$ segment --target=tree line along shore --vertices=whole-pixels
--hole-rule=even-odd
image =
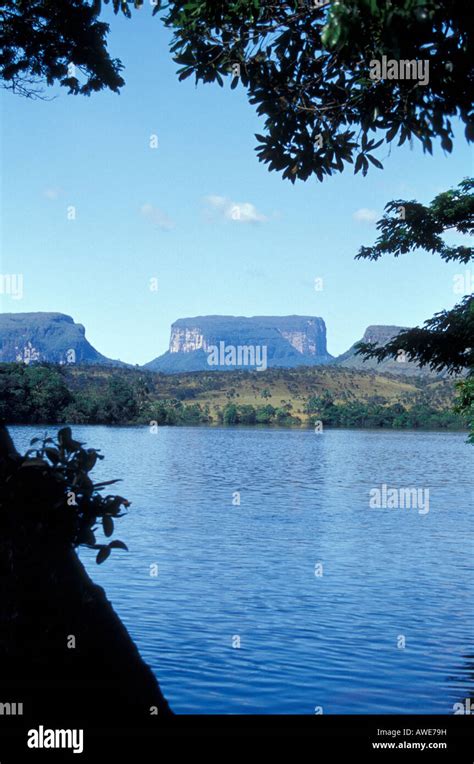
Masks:
[[[265,372],[202,372],[168,375],[135,369],[118,369],[95,366],[64,366],[49,364],[0,363],[0,418],[8,424],[54,424],[58,423],[124,425],[138,424],[175,425],[264,425],[312,427],[422,428],[461,430],[467,428],[466,417],[455,411],[456,383],[453,379],[424,377],[398,378],[394,375],[331,367],[286,369],[270,369]]]

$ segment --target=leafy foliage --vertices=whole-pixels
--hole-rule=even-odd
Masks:
[[[241,84],[247,89],[249,100],[265,120],[265,134],[257,135],[259,159],[291,181],[305,180],[314,173],[321,180],[351,164],[365,175],[371,164],[381,169],[382,165],[372,152],[398,138],[398,146],[413,138],[419,140],[424,151],[433,152],[433,139],[439,139],[444,150],[451,152],[453,134],[451,120],[456,114],[466,125],[466,140],[474,140],[471,97],[473,80],[472,57],[472,30],[466,22],[465,8],[454,0],[406,0],[401,4],[377,0],[348,0],[327,4],[304,1],[241,0],[237,2],[192,0],[169,2],[164,22],[175,31],[172,47],[181,80],[194,74],[196,82],[217,82],[220,86],[230,75],[232,88]],[[371,80],[370,60],[380,60],[383,55],[397,60],[429,60],[429,83],[423,86],[408,80]]]
[[[54,423],[61,421],[60,414],[74,399],[66,384],[62,367],[56,367],[48,364],[40,366],[17,363],[8,365],[4,364],[0,365],[0,421],[5,421],[13,416],[16,423],[30,423],[43,422]]]
[[[466,140],[474,140],[472,90],[474,82],[472,29],[464,6],[456,0],[406,0],[397,3],[384,0],[342,0],[336,3],[293,0],[172,0],[165,4],[155,0],[152,15],[161,14],[163,24],[173,32],[171,52],[179,66],[179,79],[195,76],[196,82],[222,84],[229,78],[232,88],[242,85],[264,122],[264,134],[256,134],[258,158],[292,182],[315,175],[320,181],[352,164],[355,172],[366,175],[371,165],[382,169],[380,156],[391,142],[419,141],[424,152],[433,153],[433,140],[439,140],[444,151],[451,152],[453,145],[452,117],[458,116],[465,125]],[[87,94],[105,88],[117,92],[123,84],[120,61],[110,58],[105,47],[109,25],[98,20],[104,4],[99,0],[5,0],[0,3],[1,33],[0,75],[7,86],[27,95],[35,94],[35,82],[59,83],[74,94]],[[370,79],[370,62],[384,56],[398,60],[429,60],[429,82],[424,86],[410,80]],[[128,18],[145,5],[143,1],[103,0]],[[67,70],[72,62],[87,79],[83,84]]]
[[[474,259],[473,247],[445,245],[441,234],[448,230],[454,230],[462,234],[473,234],[474,230],[474,179],[470,178],[461,182],[458,188],[439,194],[427,207],[415,201],[408,202],[401,200],[389,202],[385,208],[387,212],[377,224],[377,228],[382,232],[374,246],[361,248],[356,258],[376,260],[385,254],[392,254],[396,257],[420,248],[439,255],[444,260],[466,263]],[[376,357],[379,361],[389,357],[396,358],[401,350],[412,361],[437,371],[446,370],[450,373],[457,373],[465,369],[474,367],[474,297],[470,294],[452,309],[440,312],[425,322],[424,327],[405,330],[380,348],[372,343],[358,343],[358,351],[366,358]],[[388,214],[400,209],[404,210],[404,217]]]
[[[410,412],[421,406],[416,426],[425,426],[421,422],[449,421],[446,412],[454,399],[453,384],[448,379],[434,383],[422,378],[410,379],[411,392],[406,392],[407,385],[391,375],[384,375],[385,385],[378,388],[382,394],[373,394],[378,385],[370,372],[357,373],[345,368],[331,367],[287,369],[277,368],[266,370],[264,380],[259,372],[199,372],[182,375],[145,374],[137,370],[105,370],[98,367],[56,368],[51,365],[25,365],[13,363],[0,365],[0,416],[10,423],[51,423],[52,408],[45,409],[47,416],[43,421],[30,403],[30,377],[37,379],[37,387],[51,387],[52,380],[59,380],[60,390],[67,383],[68,404],[54,410],[55,422],[121,425],[138,424],[164,426],[195,425],[217,422],[227,425],[301,425],[302,419],[317,413],[325,422],[333,421],[334,426],[343,426],[339,413],[344,413],[344,426],[380,426],[373,423],[372,415],[391,422],[389,411],[391,401],[396,406],[405,404],[403,411]],[[462,417],[455,417],[449,425],[463,427]],[[116,392],[122,402],[120,406],[112,399]],[[183,402],[187,397],[201,399],[191,403]],[[394,398],[393,384],[401,386]],[[362,410],[367,416],[354,415]],[[371,425],[363,425],[364,417]],[[379,386],[382,378],[377,376]]]
[[[282,407],[276,408],[269,404],[263,406],[255,407],[249,404],[237,405],[229,402],[223,409],[218,410],[218,421],[226,425],[238,425],[236,424],[248,425],[263,424],[268,425],[272,424],[283,425],[298,425],[302,422],[296,417],[292,416],[288,410]]]
[[[458,393],[458,399],[455,408],[456,411],[466,417],[469,421],[470,433],[468,440],[469,442],[474,444],[474,375],[470,375],[468,378],[457,383]]]
[[[474,248],[465,246],[447,246],[441,235],[447,231],[473,235],[474,231],[474,178],[467,178],[460,182],[457,188],[438,194],[428,206],[415,201],[397,200],[391,201],[385,205],[386,214],[377,222],[377,229],[382,232],[372,247],[361,247],[356,259],[378,260],[383,254],[392,254],[397,257],[420,248],[437,255],[447,262],[452,261],[467,263],[474,258]]]
[[[42,82],[51,85],[57,83],[68,89],[69,93],[87,95],[105,88],[117,92],[125,84],[120,74],[123,65],[116,59],[111,59],[107,51],[107,36],[109,25],[96,19],[101,3],[90,3],[79,0],[3,0],[0,4],[0,75],[6,87],[16,92],[30,97],[40,95]],[[83,75],[85,81],[81,82],[77,74]],[[70,64],[77,68],[76,73]]]
[[[458,373],[466,368],[474,367],[474,297],[468,296],[453,309],[440,312],[424,323],[424,327],[404,330],[383,346],[379,347],[372,343],[357,343],[357,352],[367,358],[375,358],[382,360],[388,357],[396,358],[402,350],[409,360],[414,361],[422,367],[428,365],[432,370],[441,371],[446,369],[451,373]]]
[[[457,429],[467,426],[464,412],[460,410],[457,414],[449,410],[437,410],[427,401],[421,401],[408,408],[399,403],[387,406],[382,403],[373,402],[351,401],[347,403],[336,403],[329,394],[312,397],[307,401],[306,410],[311,414],[310,423],[322,421],[324,426],[333,427],[388,428],[402,429],[406,428],[415,429]]]
[[[24,520],[29,533],[35,532],[48,541],[54,538],[63,544],[77,546],[84,545],[98,551],[96,562],[100,563],[107,559],[113,549],[128,549],[122,541],[116,540],[106,543],[96,543],[97,521],[101,522],[105,536],[110,537],[114,530],[114,520],[122,516],[122,508],[127,508],[131,503],[119,495],[102,495],[103,488],[120,481],[115,480],[93,483],[89,475],[97,461],[104,458],[95,448],[83,448],[84,444],[73,439],[70,426],[59,430],[56,442],[51,437],[33,438],[25,455],[9,461],[6,474],[2,475],[0,494],[0,513],[4,523],[7,517],[12,524],[17,524]]]

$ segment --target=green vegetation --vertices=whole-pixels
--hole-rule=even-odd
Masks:
[[[126,508],[131,504],[125,498],[115,495],[102,496],[101,491],[106,487],[120,481],[115,480],[93,483],[89,475],[97,461],[104,458],[95,448],[83,448],[83,443],[73,439],[70,426],[59,430],[56,442],[52,437],[33,438],[30,443],[31,447],[23,456],[17,453],[4,426],[0,426],[1,444],[3,451],[8,450],[9,458],[2,461],[2,488],[0,492],[0,505],[3,531],[17,528],[16,532],[38,538],[45,546],[55,542],[76,547],[83,545],[98,551],[96,559],[98,565],[107,559],[113,549],[128,549],[122,541],[116,540],[106,543],[96,543],[97,522],[100,520],[105,537],[112,537],[114,530],[114,519],[123,516],[122,508]],[[35,369],[37,374],[41,373],[41,369]],[[48,368],[46,377],[52,373]]]
[[[458,429],[465,426],[465,420],[457,413],[447,410],[436,410],[426,402],[421,401],[415,404],[409,409],[398,403],[388,406],[375,403],[368,404],[356,401],[343,405],[335,404],[331,397],[327,395],[322,398],[313,398],[308,401],[308,411],[311,415],[310,421],[313,425],[320,420],[324,426],[335,427],[350,427],[420,429]]]
[[[100,366],[55,366],[51,364],[26,365],[18,363],[0,364],[0,420],[12,424],[57,423],[123,425],[196,425],[200,424],[310,426],[320,420],[324,426],[335,427],[466,428],[466,413],[454,412],[456,384],[448,379],[419,377],[411,379],[335,367],[303,367],[296,369],[270,369],[265,372],[201,372],[167,375],[132,369],[105,368]],[[472,412],[472,388],[465,388],[463,401],[470,395]]]
[[[336,3],[308,0],[240,0],[231,3],[220,0],[155,0],[152,11],[172,33],[171,50],[181,80],[191,76],[202,83],[230,81],[232,90],[241,85],[264,121],[263,134],[256,134],[258,159],[293,183],[315,176],[320,181],[351,166],[365,176],[371,165],[381,169],[380,157],[393,142],[419,141],[423,151],[432,154],[435,141],[448,153],[453,150],[453,117],[463,122],[466,141],[474,141],[472,110],[472,25],[466,24],[466,8],[452,0],[405,0],[401,3],[372,0],[344,0]],[[5,0],[0,3],[0,79],[4,87],[27,96],[41,95],[41,86],[59,84],[73,94],[89,95],[104,88],[117,93],[124,84],[121,61],[110,58],[107,48],[109,25],[100,20],[105,4],[130,19],[134,12],[144,13],[144,0],[63,0],[60,5],[42,0]],[[74,393],[62,384],[61,377],[47,377],[47,389],[25,374],[6,396],[15,421],[53,421],[66,417],[71,421],[136,422],[152,416],[167,424],[207,421],[238,422],[269,418],[280,423],[295,423],[296,416],[260,391],[276,413],[254,406],[255,412],[243,407],[252,403],[240,401],[229,408],[231,391],[226,392],[227,403],[215,403],[212,415],[199,401],[188,407],[179,395],[159,400],[119,379],[110,379],[107,391]],[[415,201],[391,201],[386,207],[387,213],[377,226],[381,234],[374,247],[361,247],[358,257],[375,260],[387,252],[397,256],[421,248],[448,261],[471,262],[472,247],[446,245],[441,235],[453,229],[462,234],[473,233],[473,179],[466,179],[455,188],[438,195],[428,207]],[[407,330],[381,348],[362,343],[359,348],[366,357],[387,358],[404,351],[410,359],[438,371],[473,373],[474,299],[469,295],[451,310],[438,313],[421,327]],[[371,63],[384,57],[429,62],[429,78],[418,87],[408,78],[371,77]],[[457,409],[469,417],[472,407],[471,386],[462,387]]]
[[[467,419],[469,423],[470,434],[468,439],[470,443],[474,444],[474,375],[471,374],[468,378],[457,383],[458,396],[456,400],[455,411],[457,412]]]
[[[270,404],[257,407],[247,404],[241,405],[229,404],[221,410],[218,410],[217,415],[219,423],[230,425],[240,424],[251,425],[259,424],[296,425],[300,425],[301,421],[298,417],[292,416],[290,412],[291,404],[276,409]]]
[[[242,87],[264,122],[257,149],[258,159],[293,182],[315,176],[321,180],[352,165],[365,175],[372,164],[379,169],[388,144],[417,140],[424,152],[431,152],[438,141],[445,152],[452,152],[454,133],[451,120],[457,116],[463,124],[467,141],[474,140],[471,99],[472,81],[472,32],[465,4],[451,0],[406,0],[397,3],[384,0],[347,0],[335,3],[311,0],[172,0],[168,2],[137,0],[63,0],[59,3],[36,0],[3,0],[0,4],[0,51],[0,76],[5,86],[26,96],[41,95],[41,86],[59,84],[73,94],[89,95],[104,88],[118,93],[124,84],[121,60],[111,58],[107,49],[109,25],[102,20],[104,3],[129,18],[136,13],[158,15],[163,25],[172,31],[171,50],[181,80],[192,75],[197,82],[223,85],[226,78],[232,88]],[[388,59],[429,60],[430,80],[419,88],[410,80],[371,79],[369,64],[385,55]]]
[[[97,2],[88,3],[81,0],[64,0],[60,3],[48,2],[41,0],[2,0],[0,7],[1,30],[0,35],[0,75],[4,82],[4,86],[24,96],[41,96],[43,83],[49,86],[58,83],[73,94],[89,95],[105,88],[117,93],[124,83],[119,71],[123,68],[120,61],[110,58],[107,47],[108,24],[97,19]],[[85,81],[82,85],[71,64],[78,69]]]
[[[28,366],[19,364],[2,364],[0,371],[0,421],[11,421],[17,423],[24,423],[57,422],[59,412],[64,411],[73,399],[60,368],[48,365],[36,366]]]
[[[396,257],[422,249],[439,256],[446,262],[456,261],[466,265],[474,259],[474,248],[463,245],[448,246],[441,237],[445,232],[455,230],[458,234],[472,235],[474,231],[474,178],[466,178],[454,189],[438,194],[428,206],[413,201],[395,200],[385,205],[386,213],[377,224],[380,234],[374,246],[361,248],[357,257],[377,261],[382,255],[391,254]],[[432,371],[454,373],[467,372],[469,376],[460,386],[460,394],[456,407],[457,413],[463,413],[472,420],[474,368],[474,295],[467,295],[453,308],[436,314],[425,322],[424,327],[405,330],[381,347],[371,343],[359,343],[356,347],[365,358],[376,358],[380,361],[389,358],[396,358],[402,351],[410,361],[414,361],[421,367],[428,366]]]
[[[467,141],[474,138],[469,84],[472,80],[472,39],[463,5],[449,0],[404,0],[400,3],[381,0],[346,0],[326,3],[309,0],[243,0],[231,3],[224,1],[183,0],[166,5],[165,24],[173,29],[172,50],[180,67],[180,80],[192,75],[197,82],[223,84],[225,78],[231,79],[231,87],[242,85],[264,122],[263,134],[258,136],[257,156],[272,170],[293,182],[315,176],[320,180],[343,171],[354,162],[354,171],[366,174],[371,164],[380,169],[388,144],[417,140],[424,152],[432,153],[434,143],[439,141],[444,151],[451,152],[453,145],[452,117],[457,115],[464,124]],[[429,83],[417,88],[411,81],[369,78],[370,60],[380,60],[384,54],[389,59],[429,59],[430,73]]]

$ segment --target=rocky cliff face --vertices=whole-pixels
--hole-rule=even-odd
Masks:
[[[7,362],[21,361],[27,363],[42,361],[57,363],[94,363],[111,365],[122,365],[117,361],[113,361],[100,354],[86,339],[84,326],[75,323],[72,317],[59,313],[40,312],[42,313],[8,313],[0,315],[0,362]]]
[[[268,366],[294,367],[301,365],[311,365],[328,363],[333,359],[327,352],[325,323],[322,318],[303,316],[274,317],[270,316],[244,317],[222,316],[202,316],[193,318],[180,319],[172,325],[170,343],[168,352],[146,365],[148,369],[156,371],[186,371],[209,370],[219,368],[246,367],[245,363],[223,363],[209,364],[209,354],[214,347],[235,348],[244,347],[261,351],[265,349],[266,362]],[[222,354],[218,360],[223,360]]]
[[[207,343],[205,338],[198,326],[194,327],[180,327],[175,324],[172,325],[169,349],[169,353],[188,353],[207,348]]]
[[[281,331],[281,334],[290,344],[294,348],[299,352],[305,355],[316,356],[320,355],[319,347],[322,343],[322,337],[317,338],[313,336],[317,332],[312,331],[315,327],[314,322],[308,326],[307,329],[303,331]],[[325,338],[324,340],[324,347],[325,345]]]

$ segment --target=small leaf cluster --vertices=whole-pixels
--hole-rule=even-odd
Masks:
[[[111,480],[94,483],[89,474],[99,460],[104,458],[97,449],[84,448],[84,444],[73,438],[71,428],[65,427],[59,430],[56,442],[52,437],[33,438],[29,449],[21,460],[17,474],[23,474],[23,480],[27,480],[31,477],[33,469],[43,477],[43,484],[50,486],[45,498],[51,500],[51,512],[60,517],[62,512],[69,516],[69,522],[60,525],[65,531],[64,541],[77,547],[83,545],[98,551],[96,560],[99,565],[108,557],[113,549],[128,549],[122,541],[114,540],[108,543],[97,543],[96,534],[99,522],[102,526],[104,534],[108,539],[113,535],[115,519],[123,516],[123,510],[130,506],[130,501],[119,495],[102,495],[103,489],[120,481]]]

